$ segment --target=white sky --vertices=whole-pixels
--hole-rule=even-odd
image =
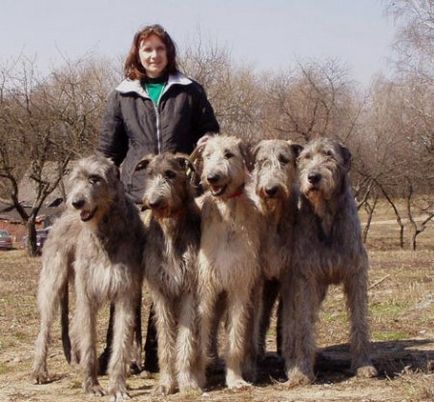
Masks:
[[[373,75],[379,72],[388,73],[394,30],[392,20],[384,16],[382,0],[152,0],[0,0],[0,63],[6,62],[21,53],[30,56],[35,56],[40,69],[48,71],[50,65],[62,63],[61,53],[72,59],[91,53],[117,57],[125,55],[130,45],[134,33],[142,26],[153,23],[163,24],[181,50],[188,40],[196,39],[200,31],[201,36],[229,49],[233,60],[238,63],[248,62],[259,71],[286,68],[296,60],[315,60],[320,61],[330,58],[338,59],[350,69],[350,76],[364,85],[368,85]]]

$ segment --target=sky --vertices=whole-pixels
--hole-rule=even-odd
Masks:
[[[1,19],[0,30],[0,64],[15,59],[20,53],[35,58],[41,72],[49,71],[51,66],[61,65],[63,58],[74,59],[93,54],[118,58],[124,56],[129,49],[134,33],[145,25],[159,23],[165,27],[177,44],[180,51],[188,44],[201,38],[228,49],[234,62],[238,64],[246,63],[257,71],[269,71],[285,69],[297,62],[310,61],[322,62],[328,59],[338,60],[349,69],[349,77],[366,87],[376,73],[388,75],[395,29],[392,18],[384,16],[384,3],[380,0],[148,0],[0,0]]]

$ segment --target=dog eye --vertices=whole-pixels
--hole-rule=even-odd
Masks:
[[[233,157],[235,155],[229,151],[226,151],[224,155],[225,159],[229,159]]]
[[[334,157],[334,153],[330,150],[327,150],[329,151],[325,151],[327,152],[325,153],[327,157],[332,157],[332,158]]]
[[[90,184],[96,184],[100,182],[101,181],[101,177],[100,177],[96,175],[93,175],[89,176],[88,180]]]
[[[283,155],[279,155],[278,159],[281,164],[285,165],[289,163],[289,159],[285,156]]]
[[[164,173],[165,178],[170,179],[172,179],[176,177],[176,173],[174,171],[170,170],[166,170]]]

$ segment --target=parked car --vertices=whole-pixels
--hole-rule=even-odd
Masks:
[[[7,230],[0,230],[0,249],[11,249],[13,248],[13,244],[12,237]]]
[[[47,228],[37,230],[37,234],[36,243],[39,250],[41,250],[48,236],[48,235],[50,228],[51,227],[47,227]]]
[[[36,232],[36,244],[38,253],[41,253],[44,244],[47,238],[50,228],[51,227],[46,227],[48,228],[41,229],[37,229]],[[23,247],[27,247],[27,241],[28,237],[27,235],[22,238],[22,243]]]

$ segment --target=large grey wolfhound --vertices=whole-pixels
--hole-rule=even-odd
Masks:
[[[261,252],[261,264],[264,280],[263,296],[256,317],[260,322],[259,357],[263,358],[265,351],[265,336],[269,325],[274,303],[279,294],[281,273],[290,268],[293,237],[298,198],[296,159],[302,147],[290,141],[273,139],[260,141],[253,150],[254,169],[252,173],[252,183],[258,206],[264,221],[264,227],[262,231]],[[280,349],[280,314],[278,314],[277,337],[277,348]]]
[[[325,297],[329,285],[343,283],[351,324],[351,343],[352,367],[359,376],[371,377],[377,374],[371,362],[369,354],[370,346],[369,338],[367,285],[368,277],[368,256],[361,239],[360,224],[354,199],[351,190],[348,174],[351,162],[351,155],[348,149],[336,141],[324,138],[320,138],[307,144],[298,159],[300,190],[300,207],[296,228],[293,261],[294,276],[282,280],[283,318],[283,341],[282,350],[285,360],[289,386],[311,382],[314,378],[313,370],[315,354],[314,325],[321,303]]]
[[[112,162],[100,156],[92,156],[79,161],[74,168],[71,176],[72,188],[68,196],[66,210],[53,226],[43,250],[43,265],[40,276],[38,292],[38,305],[41,317],[41,325],[36,345],[33,375],[39,384],[48,380],[47,365],[47,354],[50,329],[59,301],[64,295],[70,276],[75,275],[76,304],[73,333],[77,346],[83,373],[83,385],[85,392],[103,395],[104,391],[97,380],[96,331],[96,321],[98,308],[106,299],[115,304],[113,349],[109,364],[109,392],[117,402],[128,398],[126,387],[127,367],[130,361],[130,350],[134,320],[135,303],[141,292],[142,280],[141,256],[144,237],[143,226],[136,207],[126,198],[119,176],[118,170]]]
[[[191,165],[185,155],[167,153],[156,156],[147,156],[138,163],[136,170],[144,170],[145,180],[144,206],[152,210],[144,253],[145,279],[149,287],[154,304],[158,343],[158,352],[160,371],[159,385],[155,391],[164,394],[174,393],[177,387],[182,391],[198,389],[204,385],[204,376],[200,369],[200,345],[198,341],[197,292],[197,255],[200,243],[200,212],[194,201],[189,179],[186,173]]]
[[[202,353],[208,353],[214,325],[216,302],[223,293],[226,297],[228,330],[228,340],[226,360],[226,384],[230,389],[249,385],[242,377],[253,378],[255,374],[255,346],[252,341],[254,337],[251,326],[252,320],[252,294],[260,277],[260,269],[258,256],[260,243],[260,216],[254,203],[245,190],[247,175],[245,152],[241,141],[233,136],[212,136],[201,149],[202,171],[201,178],[206,191],[201,201],[202,209],[202,233],[199,254],[199,311],[201,322],[201,331]]]

